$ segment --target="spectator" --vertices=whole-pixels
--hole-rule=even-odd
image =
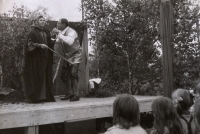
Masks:
[[[191,107],[194,103],[193,98],[194,98],[192,94],[187,90],[183,89],[179,89],[175,90],[172,94],[172,100],[174,104],[178,114],[180,118],[181,123],[184,131],[186,134],[190,134],[192,133],[191,128],[191,124],[190,126],[192,119],[190,116],[190,113],[189,108],[191,108]],[[186,119],[188,118],[188,114],[190,119]]]
[[[113,127],[109,128],[105,134],[147,134],[145,130],[140,126],[140,115],[138,103],[136,99],[133,96],[129,95],[122,95],[118,97],[117,97],[114,102],[113,107]]]
[[[172,96],[173,104],[174,102],[176,109],[177,107],[177,111],[179,115],[186,114],[187,114],[190,112],[188,111],[190,107],[194,104],[193,99],[194,98],[190,93],[188,90],[182,89],[179,89],[175,90],[172,94]]]
[[[180,120],[175,108],[172,102],[169,98],[163,97],[162,97],[155,100],[152,105],[152,109],[154,116],[154,127],[152,131],[151,130],[151,134],[184,134]]]
[[[195,101],[194,108],[194,118],[192,122],[192,130],[193,134],[200,134],[200,98],[199,98]]]
[[[196,98],[196,99],[199,98],[200,94],[200,84],[199,82],[195,88]]]

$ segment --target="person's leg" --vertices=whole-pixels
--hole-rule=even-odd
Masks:
[[[66,79],[68,80],[64,80],[63,83],[65,84],[66,90],[66,94],[74,94],[72,88],[71,84],[72,84],[70,79]]]
[[[65,84],[66,90],[66,94],[64,98],[61,98],[61,100],[67,100],[71,98],[72,96],[73,98],[72,86],[71,85],[70,74],[71,70],[70,72],[71,68],[72,67],[68,66],[66,67],[62,67],[61,74],[61,78],[64,84]]]
[[[73,66],[71,66],[71,75],[72,89],[73,91],[75,96],[69,100],[72,101],[78,101],[79,99],[79,85],[78,70],[79,64],[73,64]]]

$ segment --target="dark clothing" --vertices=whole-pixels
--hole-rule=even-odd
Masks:
[[[79,82],[78,71],[79,63],[73,64],[73,67],[71,64],[70,66],[68,62],[66,65],[68,66],[66,67],[63,66],[61,72],[61,78],[65,85],[66,85],[67,91],[66,89],[66,94],[73,94],[78,95],[79,93],[78,80]]]
[[[70,63],[67,63],[67,67],[64,67],[63,65],[61,72],[61,79],[64,81],[71,79],[77,79],[78,81],[78,71],[79,63],[75,64],[72,65],[74,66],[70,65],[68,64]]]
[[[53,83],[52,72],[53,58],[53,54],[50,50],[46,49],[43,49],[37,45],[35,44],[46,44],[49,48],[53,49],[53,45],[51,41],[50,33],[49,31],[45,29],[41,29],[37,27],[33,27],[35,28],[29,33],[25,51],[25,61],[24,74],[26,90],[27,95],[31,101],[55,101],[53,95]],[[34,49],[30,49],[30,44],[32,44],[32,48]]]

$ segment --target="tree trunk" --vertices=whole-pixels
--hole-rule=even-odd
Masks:
[[[129,71],[129,94],[132,95],[132,80],[131,76],[132,74],[130,68]]]
[[[129,79],[129,94],[132,94],[132,74],[131,70],[129,56],[128,58],[128,65]]]

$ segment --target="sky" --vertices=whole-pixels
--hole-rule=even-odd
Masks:
[[[5,13],[12,9],[12,7],[14,4],[14,3],[18,6],[23,5],[27,7],[28,9],[33,10],[37,9],[37,7],[41,5],[42,6],[48,8],[48,12],[47,13],[51,16],[53,20],[57,20],[61,18],[66,18],[70,21],[81,21],[82,19],[82,12],[77,9],[81,7],[81,0],[0,0],[0,14],[3,13]]]

